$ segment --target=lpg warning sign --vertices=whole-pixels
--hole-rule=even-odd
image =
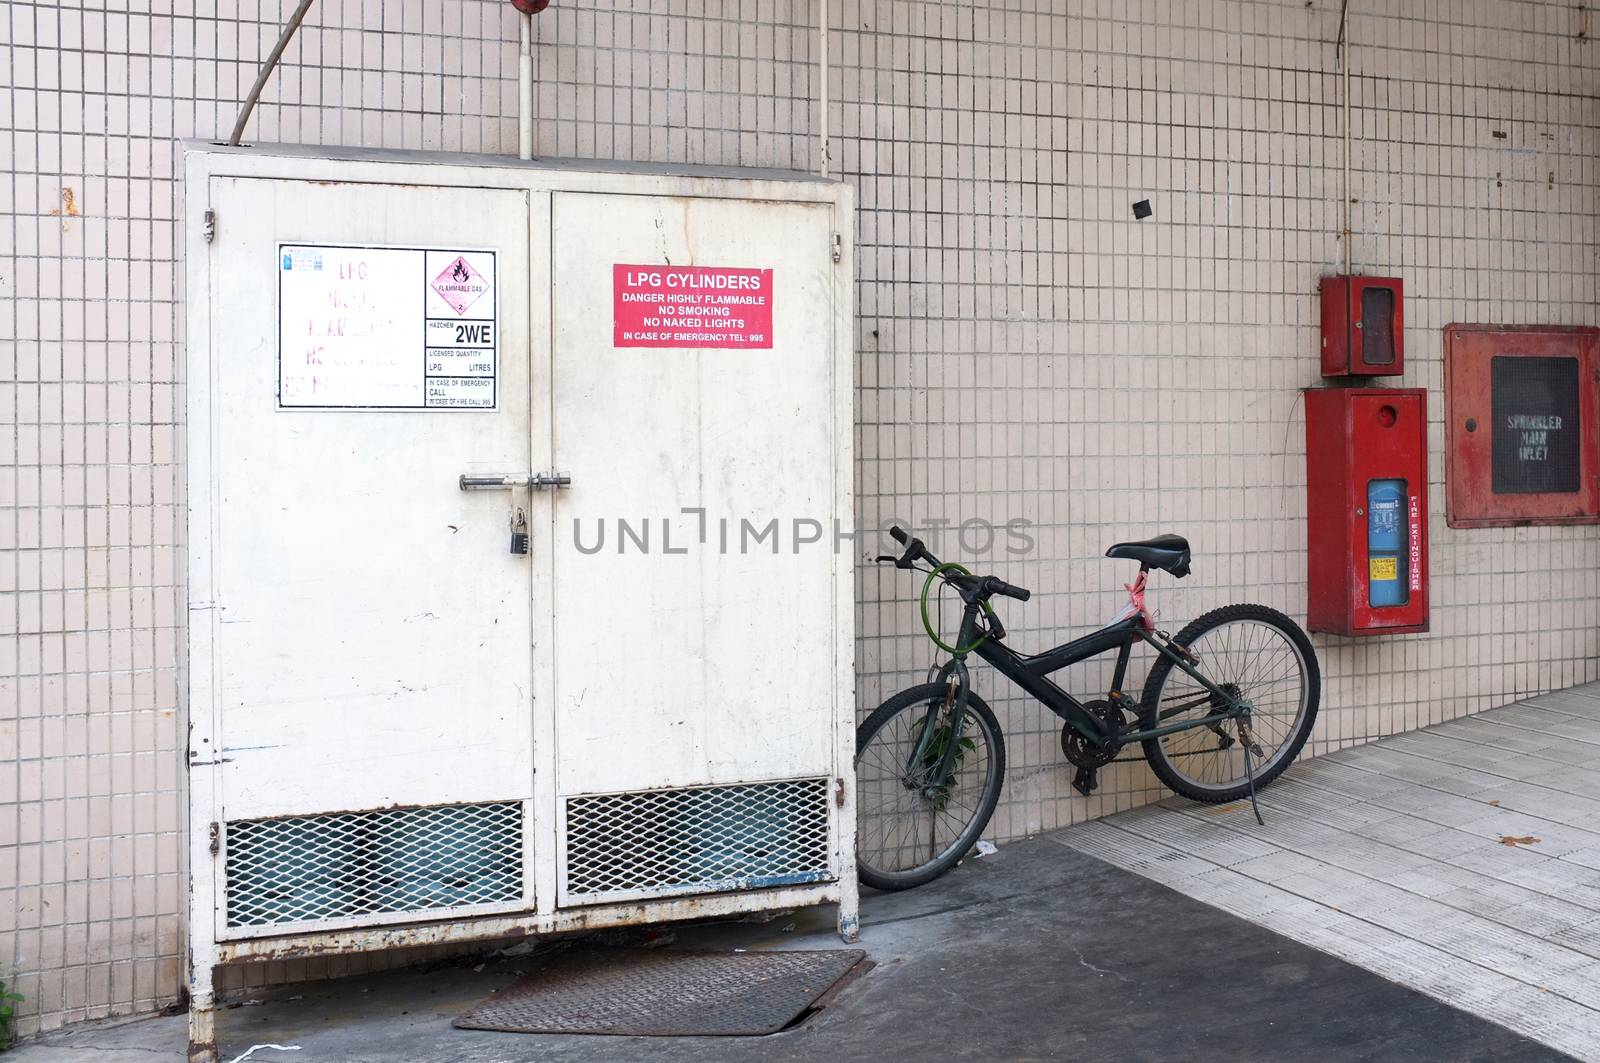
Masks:
[[[773,270],[759,268],[614,264],[613,269],[614,297],[614,346],[620,348],[705,348],[772,349]]]
[[[489,410],[496,408],[497,364],[496,252],[453,248],[292,244],[277,245],[279,404],[282,409]]]

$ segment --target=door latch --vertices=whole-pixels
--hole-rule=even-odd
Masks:
[[[529,473],[510,475],[477,475],[461,474],[459,478],[459,486],[462,491],[477,489],[503,489],[525,487],[535,489],[552,489],[570,486],[571,476],[559,473]]]

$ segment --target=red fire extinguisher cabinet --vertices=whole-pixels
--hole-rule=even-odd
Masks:
[[[1420,632],[1428,629],[1428,530],[1426,390],[1422,389],[1306,389],[1308,517],[1308,625],[1312,630],[1350,636]]]

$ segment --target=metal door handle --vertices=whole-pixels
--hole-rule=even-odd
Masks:
[[[553,489],[569,486],[572,480],[569,475],[557,473],[529,473],[512,475],[476,475],[462,474],[459,478],[459,486],[462,491],[477,489],[505,489],[526,487],[537,490],[542,489]]]

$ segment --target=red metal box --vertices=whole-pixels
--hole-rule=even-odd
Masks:
[[[1308,625],[1312,630],[1344,635],[1392,634],[1427,631],[1429,620],[1428,589],[1427,394],[1424,389],[1327,388],[1306,390],[1308,517]]]
[[[1322,375],[1326,377],[1401,375],[1403,371],[1403,284],[1400,278],[1337,275],[1321,277],[1320,284],[1322,348],[1321,353]]]
[[[1447,521],[1451,527],[1600,523],[1600,330],[1588,327],[1455,325],[1445,328],[1446,453]]]

